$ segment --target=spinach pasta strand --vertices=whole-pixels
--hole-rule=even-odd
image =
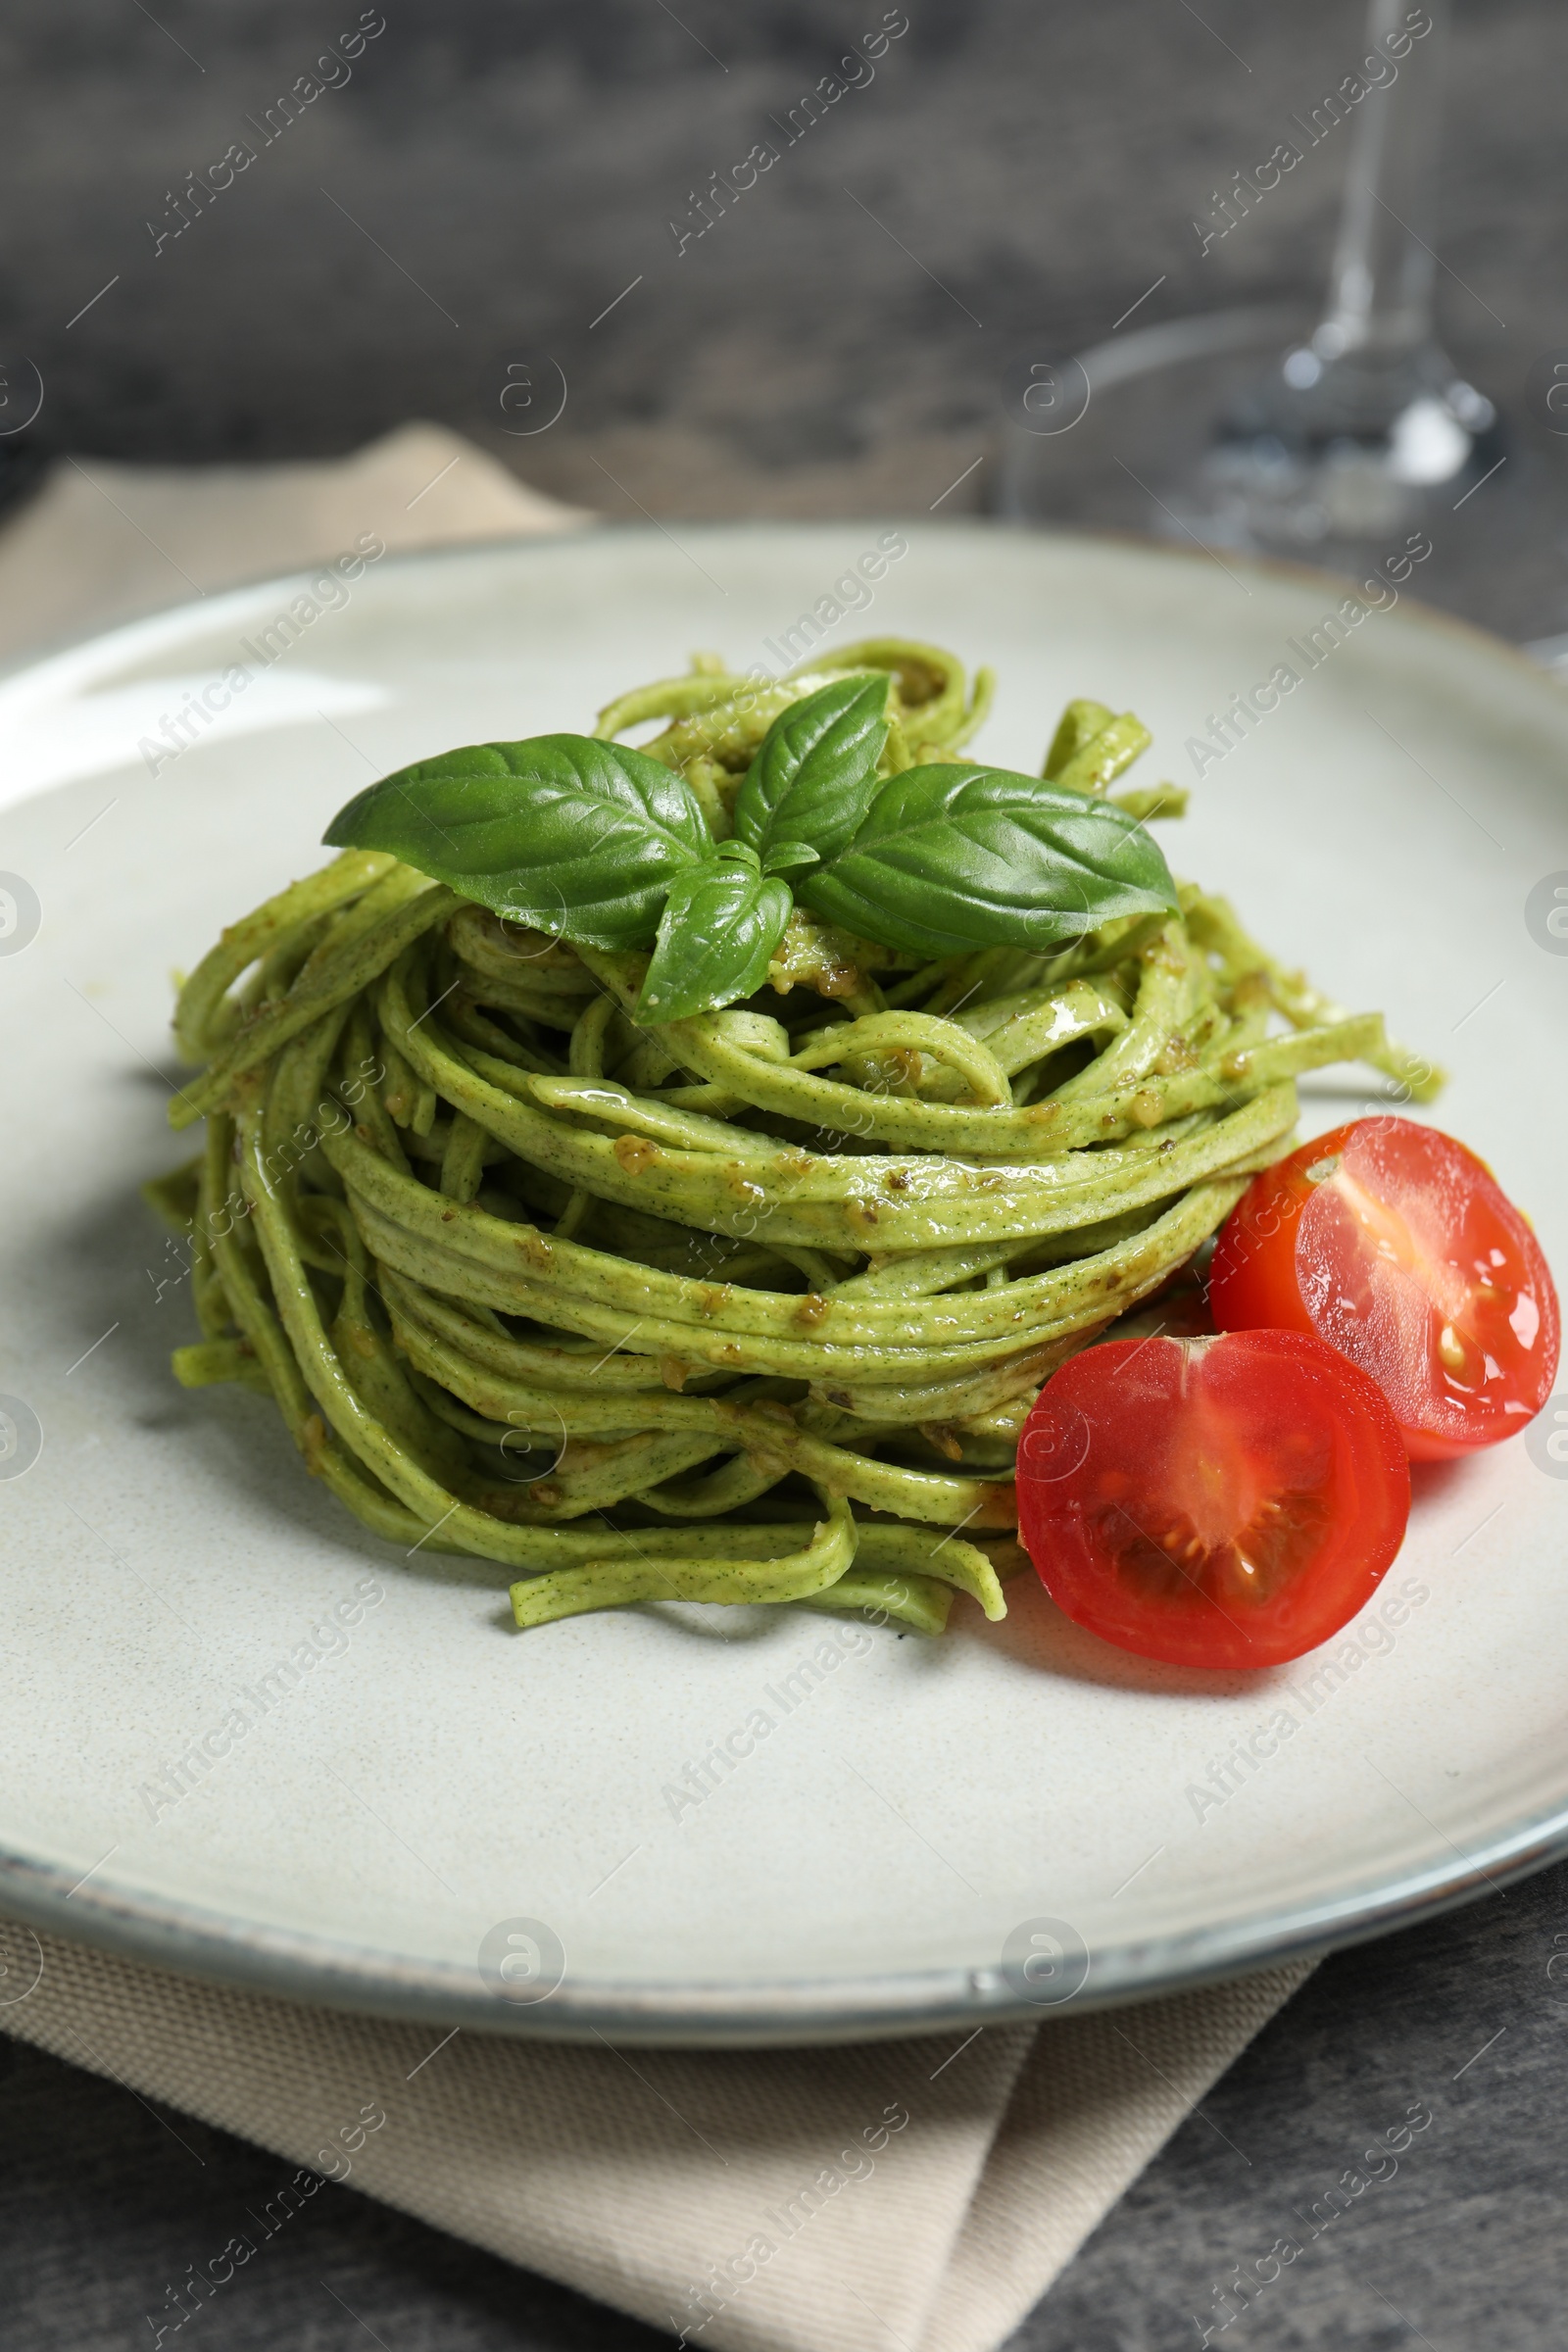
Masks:
[[[1187,1264],[1295,1127],[1297,1074],[1359,1058],[1425,1098],[1439,1075],[1255,946],[1224,901],[1183,884],[1179,913],[1117,917],[1045,952],[998,947],[929,960],[849,936],[798,906],[752,999],[654,1029],[635,1019],[647,956],[581,948],[505,920],[382,853],[351,850],[232,926],[181,989],[174,1034],[200,1072],[175,1101],[176,1125],[207,1114],[204,1152],[149,1195],[190,1233],[200,1339],[173,1359],[187,1386],[228,1381],[273,1397],[310,1470],[384,1541],[495,1561],[521,1628],[604,1608],[672,1599],[842,1609],[936,1634],[957,1593],[1002,1617],[1002,1577],[1018,1568],[1012,1484],[1018,1428],[1049,1372]],[[633,691],[601,714],[600,737],[659,726],[639,748],[688,781],[721,843],[749,763],[777,713],[838,675],[880,670],[891,680],[882,775],[952,759],[984,717],[991,687],[939,648],[874,639],[766,685],[700,656],[690,674]],[[1149,741],[1133,716],[1086,700],[1069,704],[1043,768],[1053,782],[1102,796]],[[1158,796],[1121,795],[1134,815]]]

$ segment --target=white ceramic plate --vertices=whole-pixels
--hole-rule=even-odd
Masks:
[[[135,1186],[188,1150],[165,1129],[171,966],[189,966],[226,921],[315,862],[327,817],[371,775],[457,742],[584,726],[612,690],[679,668],[699,647],[750,664],[814,607],[837,643],[873,629],[941,640],[1001,672],[988,753],[1029,766],[1069,694],[1135,707],[1156,731],[1147,770],[1192,781],[1187,746],[1233,693],[1266,677],[1339,601],[1328,582],[1119,545],[921,526],[858,614],[829,619],[877,525],[598,533],[376,564],[183,755],[151,776],[136,740],[237,660],[302,586],[279,581],[121,630],[0,687],[11,784],[57,779],[0,813],[0,868],[25,883],[0,963],[5,1142],[0,1167],[0,1381],[16,1435],[0,1485],[4,1717],[0,1909],[181,1967],[300,1995],[515,2030],[745,2039],[903,2031],[1166,1986],[1399,1923],[1568,1848],[1568,1489],[1551,1423],[1465,1466],[1424,1473],[1390,1609],[1291,1669],[1205,1677],[1140,1663],[1080,1634],[1026,1578],[994,1629],[965,1603],[935,1644],[799,1613],[657,1607],[512,1633],[501,1572],[379,1545],[309,1479],[270,1407],[240,1392],[179,1392],[167,1354],[194,1331],[179,1256],[139,1203]],[[1197,788],[1194,817],[1165,836],[1176,865],[1227,891],[1267,941],[1453,1068],[1438,1116],[1481,1151],[1568,1265],[1568,1110],[1559,1074],[1568,963],[1531,889],[1568,866],[1568,697],[1500,647],[1405,605],[1369,614]],[[1345,1072],[1307,1082],[1309,1128],[1351,1116],[1367,1089]],[[684,1769],[752,1722],[699,1803],[670,1795]],[[349,1630],[302,1648],[368,1578],[379,1595]]]

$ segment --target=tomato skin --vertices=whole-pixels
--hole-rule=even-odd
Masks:
[[[1020,1434],[1017,1468],[1020,1538],[1052,1598],[1082,1627],[1134,1653],[1188,1667],[1259,1669],[1279,1665],[1326,1642],[1367,1603],[1399,1548],[1409,1512],[1410,1475],[1397,1425],[1378,1386],[1321,1340],[1267,1329],[1194,1341],[1161,1338],[1100,1344],[1069,1359],[1045,1386]]]
[[[1480,1159],[1454,1139],[1411,1120],[1374,1117],[1349,1123],[1301,1147],[1253,1181],[1219,1235],[1208,1280],[1211,1316],[1223,1330],[1273,1328],[1315,1334],[1358,1364],[1387,1394],[1412,1459],[1448,1459],[1510,1437],[1535,1416],[1551,1393],[1559,1352],[1559,1309],[1550,1272],[1535,1235]]]

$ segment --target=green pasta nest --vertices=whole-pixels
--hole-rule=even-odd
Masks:
[[[518,1625],[657,1598],[811,1604],[940,1632],[956,1589],[1003,1616],[1000,1575],[1020,1564],[1011,1481],[1019,1428],[1048,1374],[1188,1262],[1294,1129],[1298,1072],[1357,1058],[1424,1093],[1432,1076],[1385,1039],[1380,1015],[1348,1015],[1257,947],[1221,900],[1183,884],[1179,913],[1115,918],[1047,955],[1002,946],[931,960],[852,937],[797,907],[760,988],[743,1004],[650,1028],[631,1018],[648,961],[521,929],[380,852],[351,850],[228,929],[181,991],[174,1031],[186,1057],[207,1067],[176,1099],[175,1125],[207,1115],[206,1150],[153,1195],[190,1232],[202,1341],[173,1356],[183,1384],[234,1381],[273,1396],[308,1465],[375,1534],[403,1547],[476,1554],[510,1569]],[[954,658],[928,647],[877,640],[761,690],[710,659],[607,710],[599,737],[667,718],[645,752],[688,780],[721,842],[740,781],[777,712],[846,671],[891,673],[884,773],[954,757],[985,710]],[[1075,703],[1056,731],[1044,772],[1101,793],[1148,735],[1102,705]],[[1118,797],[1131,818],[1181,799],[1170,787]]]

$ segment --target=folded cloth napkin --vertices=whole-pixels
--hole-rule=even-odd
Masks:
[[[903,2041],[758,2051],[678,2051],[524,2041],[354,2015],[197,1983],[0,1921],[1,1984],[33,1986],[0,2012],[5,2031],[272,2150],[289,2163],[292,2210],[329,2176],[716,2352],[988,2352],[1014,2328],[1118,2195],[1309,1969],[1298,1964],[1127,2008]],[[213,2272],[220,2284],[265,2243],[265,2212],[254,2238],[230,2243]]]
[[[987,2352],[1017,2325],[1092,2229],[1237,2054],[1310,1971],[1300,1964],[1124,2009],[903,2041],[750,2052],[563,2046],[357,2016],[190,1981],[0,1920],[0,2029],[274,2151],[293,2166],[292,2210],[328,2175],[716,2352]],[[410,424],[344,462],[182,471],[67,461],[0,536],[0,654],[323,558],[372,529],[392,548],[567,528],[589,519],[524,488],[482,452],[440,428]],[[210,2269],[218,2286],[252,2255],[237,2241]]]
[[[525,486],[483,450],[448,429],[417,421],[404,425],[344,460],[192,468],[151,467],[93,458],[58,461],[35,497],[0,531],[0,660],[237,584],[309,566],[338,556],[365,531],[374,531],[392,551],[573,528],[592,518]]]

